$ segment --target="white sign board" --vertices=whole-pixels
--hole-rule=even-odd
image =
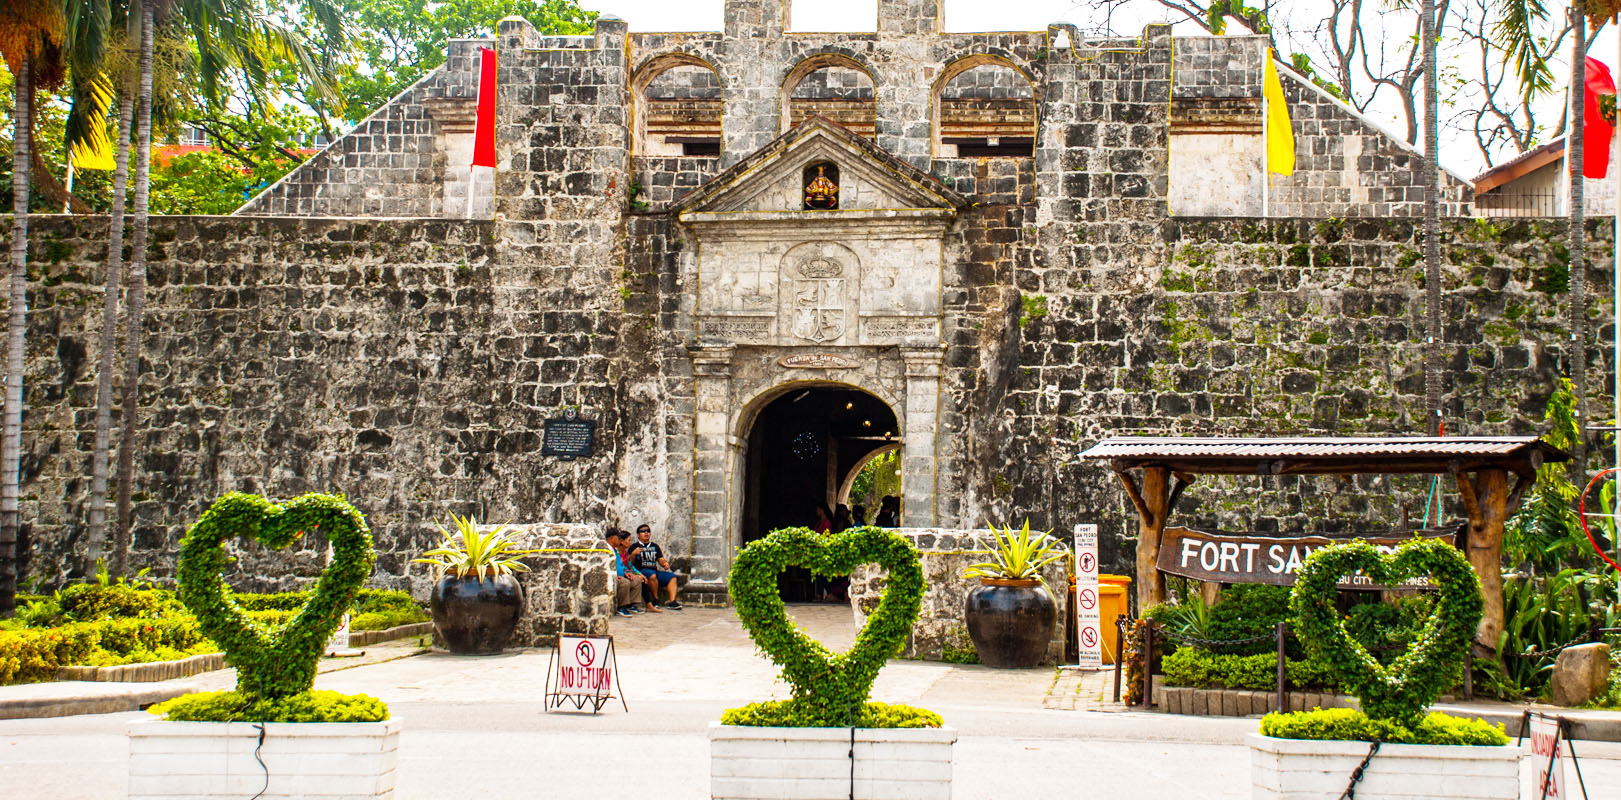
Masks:
[[[1564,775],[1564,744],[1561,740],[1559,718],[1532,711],[1529,715],[1529,732],[1532,748],[1531,768],[1533,772],[1532,791],[1530,797],[1536,800],[1558,800],[1563,797],[1562,790]]]
[[[328,653],[344,652],[350,649],[350,614],[346,611],[339,626],[334,632],[329,640],[327,648]]]
[[[1098,542],[1097,526],[1093,524],[1078,524],[1074,527],[1076,571],[1076,627],[1078,650],[1078,667],[1098,669],[1102,667],[1103,638],[1102,634],[1099,585]]]
[[[559,657],[558,682],[554,693],[561,695],[590,696],[609,696],[613,694],[615,677],[610,654],[610,639],[606,637],[583,637],[563,635],[559,637]]]

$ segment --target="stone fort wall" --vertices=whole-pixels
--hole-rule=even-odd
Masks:
[[[379,543],[378,585],[410,586],[408,560],[430,542],[431,522],[452,511],[490,520],[653,524],[684,568],[690,559],[693,383],[677,324],[687,297],[657,254],[681,249],[661,215],[633,216],[630,231],[650,242],[621,278],[531,261],[503,225],[442,221],[155,218],[137,477],[134,564],[167,576],[181,535],[212,498],[234,489],[285,497],[315,490],[342,491],[368,515]],[[1218,220],[1063,226],[1085,258],[1060,266],[1036,258],[1022,206],[984,208],[964,229],[945,298],[949,314],[940,457],[942,526],[1009,520],[1065,530],[1079,520],[1102,523],[1104,563],[1128,573],[1135,528],[1128,501],[1105,469],[1074,464],[1076,452],[1108,434],[1408,433],[1422,429],[1422,267],[1414,224],[1394,219],[1264,223]],[[1559,222],[1446,222],[1446,406],[1450,433],[1535,432],[1544,399],[1566,365]],[[93,414],[104,218],[42,216],[35,220],[23,464],[23,515],[30,574],[58,575],[81,547]],[[1339,531],[1399,520],[1403,506],[1418,509],[1424,489],[1417,480],[1265,478],[1195,484],[1182,499],[1181,518],[1196,526],[1287,531]],[[574,405],[599,422],[596,457],[567,462],[538,455],[542,420]],[[294,584],[320,568],[319,553],[267,554],[244,546],[241,579],[261,588]],[[1608,324],[1609,238],[1595,223],[1589,275],[1594,332]],[[1609,347],[1595,334],[1591,375],[1609,368]],[[1589,385],[1595,415],[1608,406],[1604,385]]]
[[[1075,465],[1074,453],[1110,434],[1410,433],[1422,430],[1423,289],[1418,233],[1410,218],[1229,219],[1169,217],[1171,101],[1182,55],[1164,27],[1138,38],[1048,50],[1045,34],[930,34],[932,3],[885,0],[878,34],[780,37],[780,1],[733,0],[724,34],[629,34],[622,22],[602,20],[594,37],[540,37],[522,20],[502,23],[501,153],[493,220],[341,219],[307,216],[153,218],[134,564],[168,574],[179,537],[212,498],[234,489],[283,497],[313,490],[343,491],[370,517],[382,552],[375,583],[406,587],[434,520],[453,510],[493,521],[653,525],[681,568],[692,566],[696,527],[693,241],[668,210],[681,196],[778,134],[780,79],[800,59],[832,51],[870,65],[881,109],[876,143],[970,197],[942,239],[940,428],[935,440],[938,527],[971,528],[989,520],[1058,528],[1098,521],[1106,567],[1129,573],[1134,523],[1126,498],[1106,470]],[[1563,229],[1559,222],[1450,220],[1445,225],[1447,411],[1451,433],[1532,432],[1565,358]],[[82,548],[106,221],[43,215],[33,221],[22,512],[32,574],[60,576]],[[1003,56],[1035,78],[1041,122],[1033,158],[931,159],[927,80],[964,53]],[[1399,520],[1403,505],[1422,503],[1419,485],[1382,479],[1346,484],[1277,478],[1195,485],[1181,504],[1193,524],[1243,529],[1332,531]],[[726,91],[721,158],[636,156],[627,113],[633,76],[655,52],[713,56]],[[539,455],[543,421],[572,406],[599,423],[596,457],[567,462]],[[319,569],[318,554],[271,555],[244,548],[241,579],[259,587],[286,586]],[[1608,323],[1610,232],[1594,225],[1588,274],[1595,332]],[[1609,349],[1589,341],[1595,375]]]

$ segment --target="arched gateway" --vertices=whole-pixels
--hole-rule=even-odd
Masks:
[[[780,524],[799,520],[814,499],[835,501],[850,470],[875,449],[901,445],[903,524],[932,527],[937,520],[936,461],[943,342],[941,336],[942,238],[966,200],[933,178],[886,154],[838,126],[813,118],[717,177],[676,205],[685,246],[681,280],[698,290],[693,316],[694,478],[692,585],[698,589],[721,589],[736,546]]]

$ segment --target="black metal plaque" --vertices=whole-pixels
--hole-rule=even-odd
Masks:
[[[557,418],[545,419],[542,449],[542,455],[558,457],[563,460],[572,460],[579,457],[589,457],[594,455],[594,436],[596,420]]]

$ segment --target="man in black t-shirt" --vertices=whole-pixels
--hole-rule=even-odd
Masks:
[[[663,607],[674,610],[680,610],[684,607],[676,600],[678,589],[677,576],[669,570],[669,565],[662,553],[660,546],[652,542],[650,526],[644,523],[637,528],[637,540],[631,544],[630,555],[632,566],[646,578],[646,584],[652,592],[651,604],[657,605],[659,588],[665,588],[667,592],[667,600]]]

